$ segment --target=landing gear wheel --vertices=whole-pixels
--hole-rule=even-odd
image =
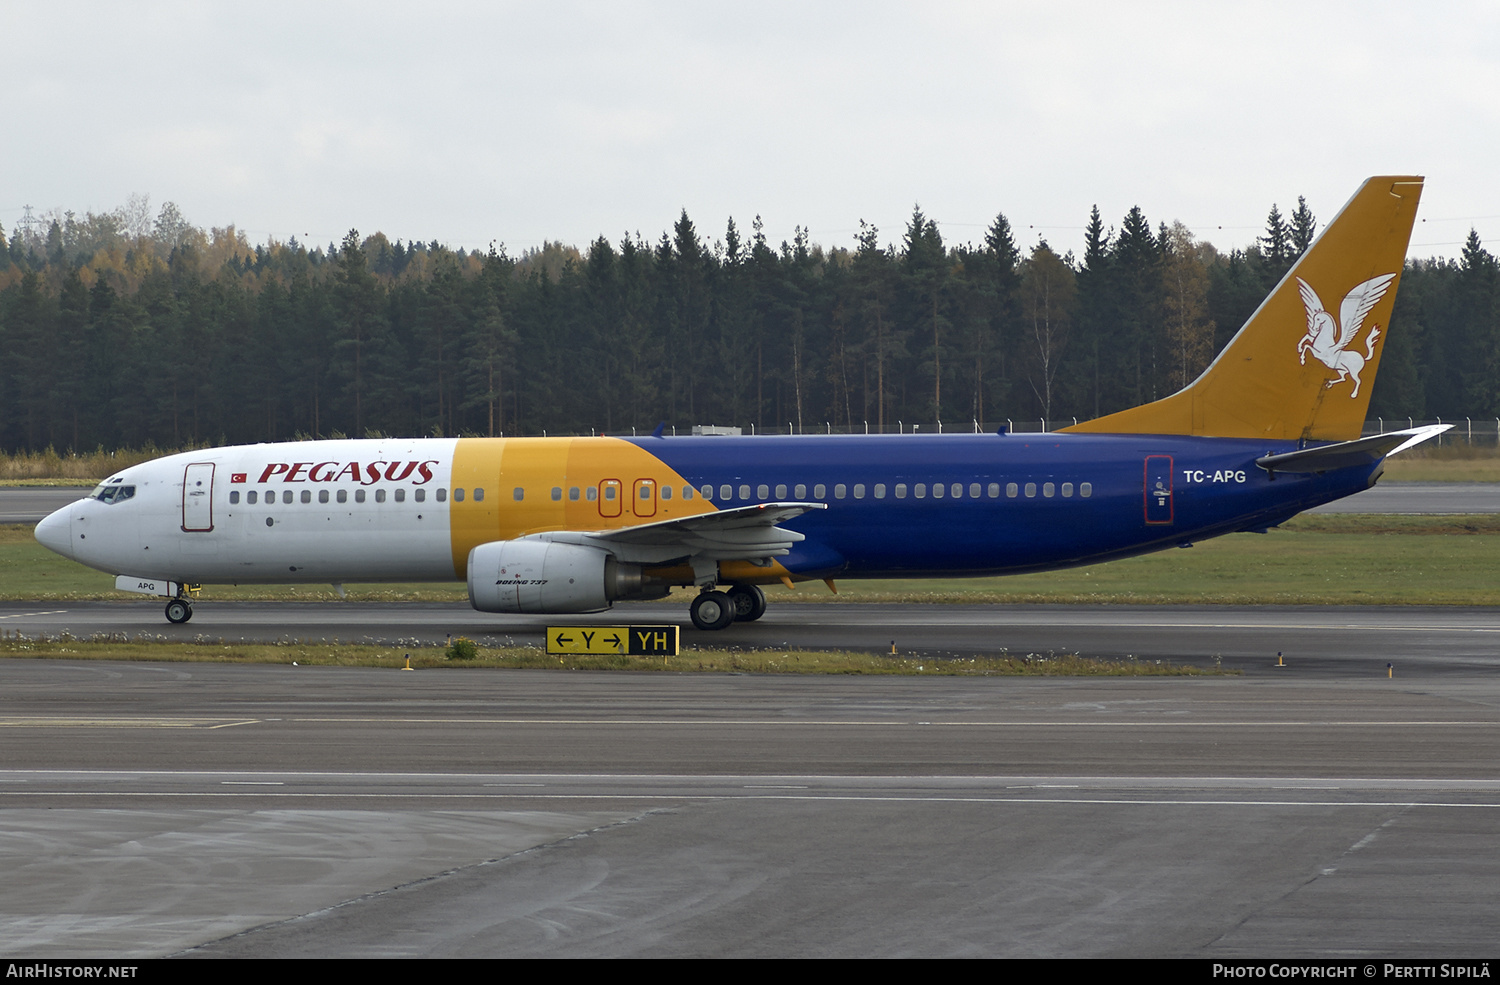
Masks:
[[[715,590],[701,593],[693,601],[690,608],[690,615],[693,623],[699,630],[722,630],[734,622],[736,609],[735,604],[726,593]]]
[[[165,611],[166,617],[169,622],[175,624],[182,624],[187,622],[192,618],[193,612],[191,605],[183,599],[173,599],[167,603]]]
[[[758,586],[745,584],[736,584],[726,593],[735,607],[735,621],[756,621],[766,612],[766,600],[763,592]]]

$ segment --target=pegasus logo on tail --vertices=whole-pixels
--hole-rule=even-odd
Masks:
[[[1338,321],[1324,307],[1318,295],[1306,281],[1297,278],[1300,292],[1306,311],[1308,330],[1299,342],[1297,349],[1301,363],[1305,365],[1308,353],[1339,374],[1337,378],[1326,382],[1325,388],[1350,380],[1355,383],[1350,398],[1357,397],[1361,386],[1360,373],[1374,354],[1374,350],[1381,334],[1379,325],[1373,325],[1367,337],[1365,356],[1346,350],[1358,333],[1367,315],[1386,293],[1396,275],[1392,273],[1376,277],[1355,286],[1342,301]]]

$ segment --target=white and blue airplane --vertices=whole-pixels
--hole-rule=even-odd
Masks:
[[[1422,188],[1421,177],[1369,178],[1196,382],[1164,399],[1052,433],[872,436],[620,437],[331,440],[227,447],[174,455],[123,470],[37,525],[36,539],[59,554],[116,575],[118,589],[165,597],[169,622],[190,620],[195,585],[210,583],[466,580],[474,608],[495,613],[582,613],[607,609],[614,601],[662,597],[674,586],[697,586],[690,619],[704,630],[762,616],[765,584],[867,577],[912,578],[1039,571],[1132,556],[1237,531],[1264,531],[1309,508],[1367,489],[1378,479],[1385,457],[1438,434],[1443,425],[1360,437]]]

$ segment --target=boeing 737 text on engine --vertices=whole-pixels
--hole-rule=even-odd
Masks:
[[[1366,182],[1198,380],[1165,399],[1051,433],[871,436],[650,437],[341,440],[230,447],[173,456],[123,470],[37,526],[36,539],[58,553],[116,575],[121,589],[168,597],[167,619],[183,623],[192,616],[190,584],[466,579],[473,607],[494,613],[583,613],[607,609],[617,600],[660,598],[675,586],[696,586],[691,621],[706,630],[764,614],[763,585],[812,579],[984,575],[1043,570],[1131,556],[1235,531],[1265,530],[1311,507],[1362,491],[1378,479],[1385,457],[1440,432],[1441,425],[1360,438],[1422,187],[1419,177],[1378,177]],[[1341,299],[1337,319],[1319,299]]]

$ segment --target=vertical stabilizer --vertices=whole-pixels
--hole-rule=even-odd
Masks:
[[[1360,436],[1381,355],[1423,183],[1422,177],[1385,176],[1368,179],[1199,378],[1181,391],[1157,401],[1062,430],[1113,433],[1156,433],[1285,439],[1350,440]]]

